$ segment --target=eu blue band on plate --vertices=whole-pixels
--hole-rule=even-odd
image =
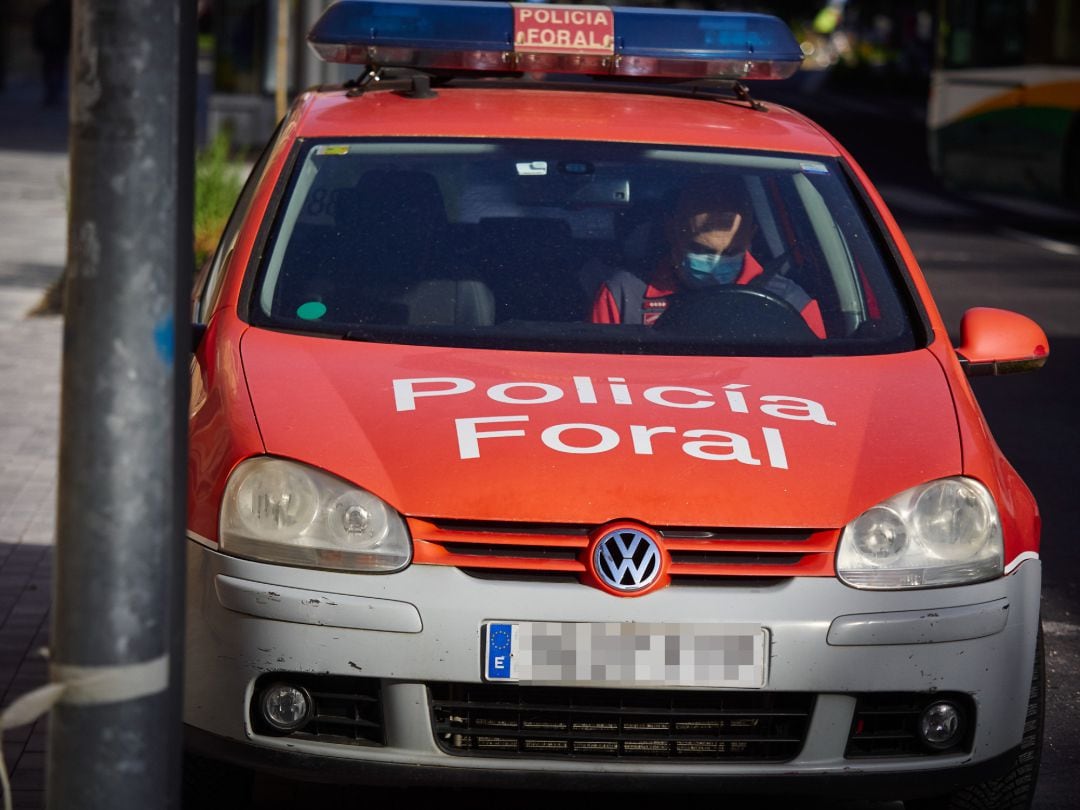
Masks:
[[[473,0],[341,0],[322,14],[307,38],[318,55],[328,61],[387,66],[480,71],[539,70],[550,72],[686,78],[787,78],[798,69],[803,55],[790,29],[775,16],[752,13],[625,7],[536,5],[531,16],[568,39],[551,37],[550,60],[540,59],[544,49],[531,46],[527,54],[515,48],[515,4]],[[561,47],[586,33],[569,21],[582,18],[582,9],[590,9],[589,23],[597,23],[596,13],[610,17],[614,41],[606,56],[597,56],[588,48],[575,55]]]
[[[509,679],[511,674],[512,634],[512,626],[508,624],[493,624],[487,626],[487,673],[486,677],[490,680],[499,679]]]

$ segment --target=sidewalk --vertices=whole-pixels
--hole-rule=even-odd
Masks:
[[[66,200],[67,178],[65,110],[40,108],[36,88],[14,86],[0,94],[0,648],[0,706],[47,681],[47,665],[39,650],[47,645],[54,538],[62,322],[58,316],[31,317],[27,314],[40,300],[45,289],[59,276],[66,257]],[[3,752],[10,773],[15,807],[24,810],[43,807],[47,718],[4,733]]]

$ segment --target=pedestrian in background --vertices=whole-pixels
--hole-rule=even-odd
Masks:
[[[43,101],[46,106],[53,106],[60,102],[64,93],[70,44],[71,14],[71,0],[46,0],[35,12],[33,20],[33,45],[40,55],[42,62],[42,75],[44,94]]]

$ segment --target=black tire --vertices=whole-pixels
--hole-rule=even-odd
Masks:
[[[1045,709],[1045,677],[1043,632],[1040,624],[1038,633],[1034,665],[1024,730],[1019,753],[1011,769],[1002,777],[967,787],[947,796],[905,801],[906,810],[1026,810],[1032,806],[1041,757]]]
[[[182,809],[187,810],[246,810],[251,806],[254,778],[250,772],[230,764],[186,753],[183,759],[182,782]]]

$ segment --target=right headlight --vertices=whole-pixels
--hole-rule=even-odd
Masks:
[[[944,586],[969,583],[992,579],[1002,574],[1004,551],[999,515],[991,494],[981,483],[966,477],[952,477],[933,481],[905,491],[867,510],[844,528],[837,553],[837,572],[842,581],[854,587],[869,589],[895,589]]]
[[[228,480],[221,509],[220,532],[221,550],[235,555],[274,563],[350,571],[391,572],[405,567],[411,559],[411,541],[405,522],[398,512],[377,496],[317,469],[296,462],[270,457],[255,457],[239,464]]]

